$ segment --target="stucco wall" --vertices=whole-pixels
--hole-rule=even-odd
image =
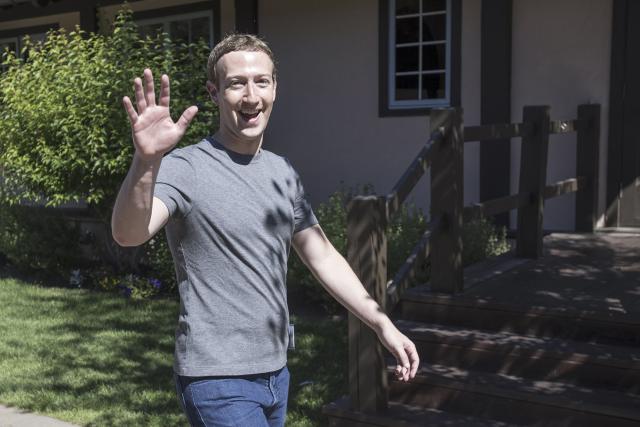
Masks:
[[[378,2],[370,0],[351,0],[347,2],[336,0],[271,0],[259,2],[259,31],[270,43],[279,59],[279,75],[277,99],[265,141],[266,148],[288,157],[301,174],[313,205],[323,201],[344,182],[348,186],[371,183],[379,194],[389,192],[426,140],[428,133],[428,117],[378,117]],[[479,123],[479,36],[480,2],[464,2],[463,18],[466,22],[462,43],[463,48],[462,97],[466,120],[473,124]],[[467,203],[477,200],[478,190],[477,179],[478,173],[477,146],[466,146],[465,165],[465,199]],[[428,180],[424,180],[414,193],[419,196],[418,204],[426,208],[428,197]]]
[[[598,103],[602,104],[600,160],[599,215],[604,211],[607,143],[612,11],[612,0],[535,0],[521,1],[513,1],[512,108],[512,121],[521,121],[523,105],[551,105],[551,120],[577,117],[577,104],[586,103]],[[575,134],[553,135],[550,140],[548,174],[548,183],[575,176]],[[547,201],[545,212],[545,229],[574,229],[575,198],[574,194]],[[517,192],[520,158],[520,142],[515,140],[512,144],[512,192]]]

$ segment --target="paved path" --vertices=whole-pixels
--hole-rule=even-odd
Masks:
[[[0,404],[0,427],[79,427],[75,425],[48,417],[29,413],[20,409],[7,407]]]

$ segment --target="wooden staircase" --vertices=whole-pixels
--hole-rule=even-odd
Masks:
[[[349,409],[347,400],[338,401],[324,408],[332,426],[496,426],[512,425],[533,426],[640,426],[640,323],[624,317],[538,307],[534,308],[522,305],[478,301],[464,296],[454,296],[432,293],[426,285],[406,290],[400,301],[399,320],[395,321],[397,327],[415,342],[421,357],[421,367],[415,379],[408,383],[397,382],[392,375],[394,359],[388,358],[389,409],[379,414],[367,415]]]
[[[576,119],[551,121],[549,106],[528,106],[523,109],[523,122],[464,127],[460,108],[430,110],[430,138],[388,196],[356,196],[347,210],[348,261],[369,293],[417,346],[422,360],[418,376],[408,383],[397,382],[391,372],[395,363],[369,328],[353,315],[349,315],[349,395],[323,408],[331,426],[606,426],[640,426],[640,301],[634,317],[613,311],[579,310],[580,301],[567,298],[563,305],[539,303],[524,285],[522,295],[513,292],[518,286],[506,286],[511,298],[495,299],[496,291],[477,293],[488,278],[478,271],[463,276],[461,224],[467,219],[517,210],[516,255],[511,264],[538,259],[543,255],[543,219],[545,199],[576,192],[575,231],[594,233],[597,215],[600,105],[579,105]],[[463,162],[464,142],[521,138],[519,193],[463,207]],[[389,282],[387,272],[387,226],[426,171],[430,170],[431,224],[407,259]],[[547,185],[546,169],[550,134],[576,132],[576,177]],[[410,288],[421,261],[430,262],[430,284]],[[638,294],[634,278],[631,288],[617,303]],[[612,274],[622,276],[621,269]]]

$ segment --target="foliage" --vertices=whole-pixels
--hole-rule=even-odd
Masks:
[[[142,38],[132,20],[132,11],[124,9],[118,15],[111,34],[87,34],[79,29],[68,33],[63,29],[48,32],[45,42],[34,43],[26,39],[21,58],[7,51],[2,55],[5,72],[0,75],[0,202],[4,207],[28,201],[53,206],[84,199],[108,231],[111,209],[119,188],[127,172],[133,153],[130,125],[121,101],[124,94],[134,99],[132,80],[148,66],[154,73],[157,88],[160,75],[164,73],[171,77],[172,115],[175,121],[189,105],[197,104],[200,110],[179,146],[192,144],[213,131],[217,123],[217,111],[214,107],[202,108],[203,103],[211,105],[205,90],[206,66],[209,48],[204,40],[186,45],[172,42],[166,34]],[[40,266],[63,265],[58,258],[61,248],[72,254],[77,243],[73,234],[62,232],[63,224],[56,224],[59,235],[49,239],[50,232],[36,246],[35,241],[16,236],[35,235],[44,227],[34,217],[33,221],[20,219],[11,226],[6,222],[0,233],[4,235],[15,233],[2,243],[2,250],[15,260],[21,252],[34,257],[34,263]],[[143,251],[153,267],[159,267],[171,260],[165,247],[157,241],[146,246]],[[103,241],[96,250],[102,254],[122,255],[117,249],[105,250]],[[127,262],[109,260],[111,264],[120,267]],[[64,235],[64,245],[59,244]]]
[[[464,224],[462,233],[463,241],[463,265],[466,266],[483,260],[490,257],[499,255],[508,252],[510,248],[506,238],[506,230],[504,227],[496,228],[487,218],[479,218]]]
[[[49,31],[45,41],[35,44],[27,39],[24,48],[25,60],[6,52],[4,64],[8,69],[0,78],[0,163],[4,169],[4,200],[13,203],[23,200],[43,202],[52,206],[83,199],[94,206],[104,202],[110,207],[127,170],[133,154],[129,123],[121,102],[123,94],[133,99],[132,78],[140,75],[145,67],[150,67],[158,78],[162,72],[171,77],[172,110],[176,119],[187,106],[205,98],[206,62],[209,48],[204,41],[189,45],[175,45],[165,33],[152,38],[140,38],[130,12],[124,9],[118,16],[112,34],[86,34],[79,29],[67,34],[66,30]],[[199,113],[181,144],[192,144],[210,132],[215,112],[211,110]],[[203,88],[198,94],[196,87]]]
[[[104,271],[92,272],[92,280],[95,286],[102,290],[120,293],[123,297],[138,300],[146,299],[158,295],[162,292],[164,285],[162,281],[156,278],[149,278],[143,277],[133,274],[129,274],[117,276]]]
[[[51,275],[65,276],[72,267],[77,267],[81,260],[79,256],[83,251],[80,244],[81,234],[79,223],[67,221],[59,215],[53,215],[51,211],[39,208],[16,205],[12,207],[0,204],[0,250],[12,264],[22,270],[47,270]]]
[[[423,213],[413,205],[403,205],[400,210],[393,218],[387,229],[388,276],[391,277],[399,269],[427,229],[428,224]],[[505,229],[496,230],[488,219],[481,218],[465,224],[462,231],[463,237],[463,265],[465,266],[505,252],[509,250]],[[341,254],[346,257],[347,245],[346,229],[348,201],[356,194],[372,194],[371,187],[367,187],[369,191],[361,192],[349,190],[343,188],[332,194],[327,202],[318,206],[316,215],[327,237]],[[328,312],[337,312],[341,307],[320,285],[296,255],[292,255],[289,260],[288,286],[295,297],[321,304]],[[419,281],[428,281],[428,259],[419,269],[417,277]]]

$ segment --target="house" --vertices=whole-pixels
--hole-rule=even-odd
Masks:
[[[371,183],[379,193],[387,193],[428,138],[428,115],[430,108],[462,105],[466,125],[521,122],[524,105],[550,105],[552,119],[575,119],[578,104],[595,103],[602,105],[599,163],[598,227],[640,227],[640,136],[640,108],[634,102],[640,95],[640,60],[632,52],[640,51],[640,29],[630,24],[640,18],[640,3],[629,0],[303,0],[132,0],[128,3],[143,32],[162,28],[177,38],[207,37],[212,44],[227,32],[238,31],[257,32],[271,44],[278,58],[279,81],[278,98],[265,143],[267,148],[290,158],[300,172],[313,204],[323,201],[344,182],[348,186]],[[124,2],[116,0],[0,0],[0,46],[20,50],[21,37],[28,34],[40,39],[49,28],[80,26],[89,32],[104,28]],[[464,199],[467,204],[517,192],[521,141],[514,139],[487,144],[465,143],[464,164]],[[551,182],[575,176],[575,136],[566,134],[551,136],[547,178]],[[574,226],[574,194],[548,201],[545,213],[545,229],[570,231]],[[413,197],[422,208],[428,208],[428,182],[416,189]],[[515,214],[500,220],[515,225]]]

